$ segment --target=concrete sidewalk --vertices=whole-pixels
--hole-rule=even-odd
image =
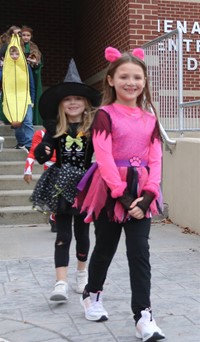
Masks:
[[[53,258],[53,254],[55,234],[50,232],[49,224],[39,226],[0,226],[0,342],[6,341],[13,342],[59,342],[63,341],[78,342],[133,342],[140,341],[135,336],[135,332],[130,305],[130,291],[128,271],[124,240],[123,235],[118,250],[109,270],[104,292],[104,304],[109,314],[109,320],[104,323],[98,323],[86,321],[79,301],[81,296],[74,292],[75,270],[76,266],[74,240],[72,244],[69,277],[69,299],[67,304],[53,304],[48,299],[55,282]],[[158,324],[166,335],[166,342],[200,342],[200,236],[193,234],[184,234],[182,229],[172,224],[161,223],[152,224],[150,243],[151,247],[152,281],[152,304],[154,315]],[[93,246],[94,237],[93,232],[93,226],[91,226],[91,251]]]

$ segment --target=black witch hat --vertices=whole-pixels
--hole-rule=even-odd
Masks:
[[[64,83],[57,84],[47,89],[42,95],[39,101],[39,108],[40,114],[43,120],[49,120],[56,119],[58,111],[58,106],[60,102],[64,97],[73,95],[74,96],[81,96],[87,98],[91,103],[93,107],[99,106],[100,100],[100,93],[95,89],[89,86],[82,82],[77,69],[75,63],[72,58],[69,65],[68,71],[64,79]]]

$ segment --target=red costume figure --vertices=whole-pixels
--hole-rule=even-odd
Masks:
[[[32,178],[33,167],[35,160],[35,158],[34,151],[37,145],[42,142],[43,137],[46,131],[45,129],[41,129],[36,131],[33,136],[32,143],[31,147],[26,160],[24,171],[24,179],[28,184],[31,182]],[[54,153],[50,161],[45,162],[44,165],[44,171],[48,169],[50,166],[54,164],[56,160],[56,155],[54,150]],[[49,220],[49,222],[51,226],[51,230],[52,232],[56,232],[56,228],[55,215],[53,214],[51,214]]]

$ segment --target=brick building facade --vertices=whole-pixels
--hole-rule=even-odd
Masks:
[[[185,0],[180,1],[170,0],[64,0],[36,0],[32,1],[20,0],[1,0],[1,9],[0,32],[4,32],[6,28],[14,24],[21,25],[25,24],[31,26],[34,31],[33,41],[37,43],[44,56],[43,83],[45,87],[62,81],[66,73],[70,58],[74,57],[82,79],[100,89],[104,69],[107,64],[104,58],[104,48],[109,45],[115,46],[121,50],[127,50],[143,44],[170,30],[174,29],[178,26],[183,28],[184,48],[184,87],[187,96],[191,99],[199,98],[200,79],[199,75],[200,63],[200,0],[195,1]],[[190,57],[190,66],[186,65]]]

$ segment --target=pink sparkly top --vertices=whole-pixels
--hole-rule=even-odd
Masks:
[[[158,135],[154,134],[156,126],[157,120],[154,114],[144,111],[137,107],[134,108],[116,103],[102,107],[98,110],[102,110],[109,114],[110,118],[110,126],[105,121],[105,117],[99,113],[98,118],[94,123],[93,132],[93,141],[96,159],[101,176],[111,190],[111,195],[114,199],[122,195],[127,185],[126,182],[122,181],[118,168],[115,162],[117,160],[126,160],[130,161],[130,165],[140,168],[140,167],[144,161],[149,168],[148,178],[143,185],[141,190],[144,190],[152,192],[156,199],[159,195],[159,187],[161,179],[161,158],[162,154],[161,149],[161,142]]]
[[[74,206],[78,208],[82,212],[86,212],[85,222],[91,222],[98,217],[102,209],[106,208],[109,218],[117,222],[124,222],[130,217],[128,212],[118,199],[123,195],[125,188],[132,196],[132,185],[135,180],[127,177],[129,168],[137,170],[137,180],[136,189],[138,198],[144,190],[153,194],[153,200],[145,216],[150,217],[159,213],[157,204],[160,198],[161,164],[161,159],[162,155],[161,148],[161,141],[159,132],[157,119],[152,113],[142,110],[138,107],[134,108],[115,103],[110,105],[100,107],[96,114],[92,128],[92,137],[94,148],[96,162],[83,178],[78,187],[80,191],[75,201]]]

